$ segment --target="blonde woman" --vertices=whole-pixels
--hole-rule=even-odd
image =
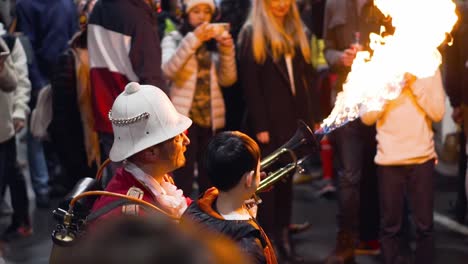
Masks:
[[[313,121],[312,101],[313,97],[312,84],[313,69],[310,63],[310,51],[307,37],[294,0],[258,0],[253,2],[251,13],[240,34],[239,43],[239,77],[246,101],[248,126],[252,135],[259,143],[264,155],[269,154],[293,136],[297,126],[297,120],[301,119],[310,125]],[[277,183],[271,192],[263,194],[262,198],[264,202],[259,212],[259,219],[262,225],[269,234],[273,238],[281,256],[289,260],[299,260],[289,241],[289,227],[292,208],[292,184],[290,176],[285,182]]]

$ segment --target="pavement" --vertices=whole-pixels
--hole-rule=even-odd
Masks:
[[[293,236],[293,240],[296,244],[297,252],[304,257],[307,264],[322,263],[334,246],[336,229],[335,223],[337,206],[333,196],[322,197],[318,195],[317,179],[300,184],[294,185],[293,217],[293,222],[300,223],[307,221],[313,226],[305,232]],[[29,193],[31,200],[31,211],[33,218],[34,234],[30,237],[3,245],[5,263],[20,264],[37,264],[48,263],[52,245],[50,234],[56,224],[51,215],[51,210],[34,208],[34,196],[29,185]],[[468,264],[468,234],[463,235],[451,227],[445,221],[439,221],[435,226],[435,243],[436,247],[435,254],[435,264]],[[442,170],[438,168],[436,174],[436,191],[435,210],[437,215],[446,217],[445,220],[451,221],[447,211],[451,202],[455,200],[456,179],[453,175],[453,165],[444,164]],[[380,256],[358,256],[356,261],[360,264],[368,264],[381,263]],[[1,217],[0,222],[0,232],[7,227],[9,221],[9,217]],[[56,207],[58,201],[52,201]],[[25,171],[26,177],[29,178],[29,174]]]
[[[318,197],[314,195],[317,191],[312,184],[295,185],[294,190],[295,197],[294,201],[293,218],[295,222],[299,222],[308,221],[313,226],[307,231],[294,237],[297,247],[298,253],[305,257],[308,263],[324,263],[324,260],[333,248],[335,244],[335,240],[336,228],[335,223],[337,209],[336,200],[332,198],[328,198]],[[468,263],[468,234],[464,235],[447,227],[446,222],[438,223],[436,220],[435,231],[435,264],[464,264]],[[455,194],[456,178],[452,176],[443,176],[437,173],[436,188],[435,213],[449,218],[447,213],[450,202],[454,200]],[[382,263],[379,256],[357,256],[356,263],[363,264],[373,264]]]

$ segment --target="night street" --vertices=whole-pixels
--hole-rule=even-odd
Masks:
[[[295,195],[293,219],[297,224],[308,220],[313,226],[303,233],[294,236],[298,252],[305,257],[306,263],[323,263],[326,257],[333,248],[335,241],[335,227],[336,201],[333,197],[317,197],[317,180],[311,182],[295,185],[294,190]],[[48,263],[49,256],[52,243],[49,235],[55,224],[51,216],[50,210],[33,210],[34,226],[34,236],[15,242],[6,247],[5,259],[7,263],[36,264]],[[436,246],[436,264],[465,264],[468,257],[468,237],[452,231],[440,224],[436,224],[435,228]],[[438,214],[448,215],[449,203],[455,199],[456,177],[451,176],[442,176],[438,172],[436,183],[437,188],[435,208]],[[381,263],[378,256],[358,256],[357,261],[361,264]],[[2,229],[6,227],[8,218],[4,217],[0,221]]]
[[[468,0],[409,1],[331,0],[0,0],[0,195],[0,264],[167,264],[468,264]]]

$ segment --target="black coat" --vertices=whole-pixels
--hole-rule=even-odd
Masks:
[[[57,63],[52,69],[51,87],[52,89],[52,121],[48,128],[57,156],[64,170],[64,174],[56,178],[56,183],[69,190],[82,178],[87,177],[94,177],[96,170],[96,166],[89,167],[87,163],[87,158],[84,140],[83,127],[79,107],[77,101],[77,80],[75,62],[75,57],[71,50],[70,48],[58,57]]]
[[[463,4],[458,7],[460,18],[458,25],[453,32],[453,46],[447,46],[445,56],[446,69],[445,84],[445,88],[448,96],[453,107],[457,107],[461,105],[468,105],[468,30],[468,4]],[[466,123],[465,128],[466,130]]]
[[[247,107],[247,121],[249,132],[254,138],[257,133],[264,131],[268,131],[270,135],[270,143],[266,146],[260,146],[265,150],[264,154],[268,154],[284,143],[293,136],[297,126],[297,120],[301,119],[311,126],[316,121],[316,117],[318,106],[314,101],[318,101],[318,97],[313,84],[314,80],[315,72],[311,64],[307,63],[303,57],[301,51],[297,50],[292,62],[296,95],[292,94],[290,82],[286,63],[284,59],[275,62],[271,56],[268,56],[263,64],[259,64],[255,62],[253,54],[251,35],[251,28],[246,28],[242,35],[239,47],[239,78]]]
[[[222,0],[220,3],[220,17],[219,22],[226,22],[230,24],[230,32],[234,40],[236,41],[239,33],[242,27],[246,20],[251,8],[251,0]]]

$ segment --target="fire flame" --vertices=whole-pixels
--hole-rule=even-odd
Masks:
[[[358,52],[352,66],[351,70],[343,87],[343,91],[338,94],[331,114],[325,119],[321,125],[320,133],[327,133],[359,117],[361,112],[381,110],[387,101],[397,98],[405,84],[405,74],[409,73],[419,78],[427,77],[433,75],[440,65],[442,60],[441,55],[437,49],[446,39],[446,34],[450,33],[458,18],[455,11],[456,5],[450,0],[375,0],[374,4],[380,9],[383,14],[392,18],[392,23],[395,28],[394,34],[382,37],[383,32],[370,34],[370,47],[373,51],[372,58],[369,52],[365,51]]]

